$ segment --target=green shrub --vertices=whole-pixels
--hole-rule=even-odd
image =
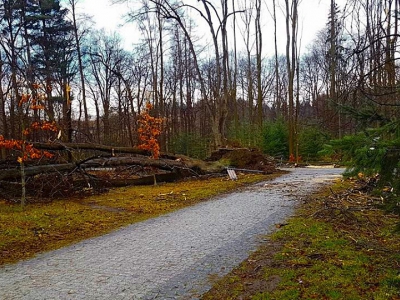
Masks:
[[[370,149],[373,141],[364,134],[366,133],[359,133],[361,134],[345,136],[341,139],[337,139],[329,141],[328,143],[324,144],[322,149],[319,153],[319,155],[324,156],[331,159],[335,161],[339,161],[344,164],[350,167],[354,166],[356,161],[356,154],[360,153],[360,149],[366,148]]]
[[[299,142],[299,153],[303,160],[304,161],[314,161],[319,160],[323,157],[320,153],[326,143],[330,140],[329,136],[318,128],[314,126],[310,127],[306,127],[300,130],[298,138]]]
[[[279,119],[274,122],[270,122],[264,125],[263,132],[263,141],[262,148],[263,152],[269,155],[276,157],[283,157],[287,158],[289,150],[288,139],[289,141],[289,136],[288,127],[286,123],[283,119]]]

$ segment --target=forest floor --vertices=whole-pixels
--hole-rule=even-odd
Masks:
[[[287,223],[278,225],[278,231],[265,238],[266,242],[244,262],[225,277],[216,279],[214,286],[202,299],[337,299],[400,299],[400,240],[399,225],[400,219],[398,215],[385,212],[381,209],[383,198],[370,196],[368,182],[361,180],[347,180],[325,189],[306,198],[295,214]]]

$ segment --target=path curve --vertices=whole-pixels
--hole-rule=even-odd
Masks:
[[[211,287],[211,279],[226,274],[242,261],[247,258],[250,252],[255,250],[261,241],[263,235],[272,231],[275,223],[280,223],[291,214],[298,199],[302,196],[340,176],[344,169],[318,169],[298,168],[274,180],[254,185],[237,192],[230,194],[150,220],[132,225],[109,234],[41,255],[33,259],[0,268],[0,300],[23,299],[30,300],[41,299],[196,299]]]

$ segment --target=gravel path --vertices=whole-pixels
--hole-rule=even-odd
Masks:
[[[344,169],[299,169],[274,180],[258,184],[234,193],[230,194],[160,217],[132,225],[103,236],[87,240],[69,247],[43,254],[33,259],[0,268],[0,300],[23,299],[29,300],[40,299],[196,299],[211,287],[212,278],[226,274],[235,266],[248,257],[250,251],[254,251],[262,240],[262,235],[272,231],[275,224],[281,222],[292,213],[297,200],[303,195],[338,176]]]

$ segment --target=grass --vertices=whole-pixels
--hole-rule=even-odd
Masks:
[[[239,175],[238,181],[232,181],[225,178],[214,178],[203,180],[195,180],[151,186],[139,186],[114,189],[104,194],[81,198],[56,200],[48,203],[29,204],[23,208],[19,205],[8,203],[0,200],[0,265],[11,263],[32,257],[41,252],[56,249],[92,237],[98,236],[127,225],[154,217],[204,201],[214,196],[257,182],[270,179],[280,174],[273,175]]]
[[[269,236],[269,241],[230,274],[215,283],[213,289],[202,298],[205,299],[304,299],[400,299],[400,234],[393,232],[399,219],[396,215],[386,214],[378,209],[354,210],[346,215],[337,211],[324,213],[324,206],[331,192],[327,190],[311,197],[298,211],[296,215],[288,221],[288,224]],[[339,182],[333,190],[341,190],[345,187]]]

